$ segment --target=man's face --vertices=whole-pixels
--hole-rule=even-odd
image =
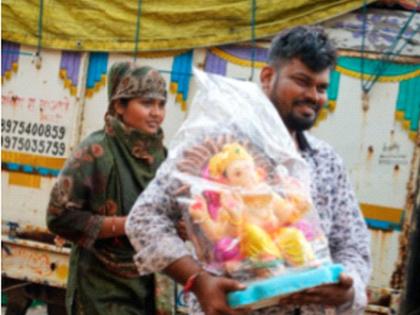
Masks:
[[[327,102],[327,88],[329,84],[329,78],[330,70],[328,68],[319,72],[314,72],[298,59],[294,58],[289,61],[283,62],[281,66],[277,67],[268,66],[263,69],[260,77],[263,89],[277,110],[290,132],[306,130],[313,126],[317,118],[322,107]]]

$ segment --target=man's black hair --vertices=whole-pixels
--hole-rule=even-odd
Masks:
[[[336,61],[336,50],[333,44],[332,44],[323,30],[305,26],[300,26],[282,32],[273,39],[269,53],[269,63],[274,66],[278,66],[284,61],[289,61],[294,58],[298,58],[302,62],[310,69],[315,72],[319,72],[328,68],[333,68]]]

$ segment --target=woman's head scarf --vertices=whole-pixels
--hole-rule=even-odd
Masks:
[[[166,83],[164,79],[156,69],[148,66],[137,66],[130,62],[118,62],[113,64],[108,74],[108,96],[109,104],[107,113],[115,117],[115,109],[113,103],[115,100],[122,99],[129,99],[139,97],[157,99],[166,101],[167,97]]]

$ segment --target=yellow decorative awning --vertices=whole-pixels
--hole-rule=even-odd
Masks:
[[[138,30],[138,51],[146,51],[184,49],[213,46],[236,42],[248,41],[252,39],[252,17],[255,13],[255,38],[269,37],[286,28],[298,25],[320,22],[359,8],[364,3],[359,0],[254,0],[211,0],[201,1],[179,0],[148,0],[138,1],[114,0],[110,1],[96,0],[74,0],[70,1],[60,0],[41,1],[35,0],[2,0],[2,39],[28,45],[57,49],[99,51],[136,51],[135,38]],[[141,16],[137,27],[137,16]]]

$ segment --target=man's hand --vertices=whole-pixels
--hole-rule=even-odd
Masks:
[[[341,274],[339,283],[335,284],[329,284],[316,287],[308,289],[298,293],[292,294],[279,300],[280,304],[292,304],[297,305],[318,304],[328,306],[338,306],[351,301],[354,299],[354,295],[353,280],[349,275]]]
[[[207,315],[241,315],[248,314],[251,310],[243,308],[233,309],[228,306],[227,301],[227,293],[233,291],[242,290],[246,288],[244,285],[237,281],[222,277],[216,277],[204,272],[196,280],[192,288],[193,293],[196,295],[203,311]]]
[[[181,219],[177,222],[176,227],[177,233],[180,238],[185,241],[189,239],[187,231],[187,229],[185,221],[182,219]]]

